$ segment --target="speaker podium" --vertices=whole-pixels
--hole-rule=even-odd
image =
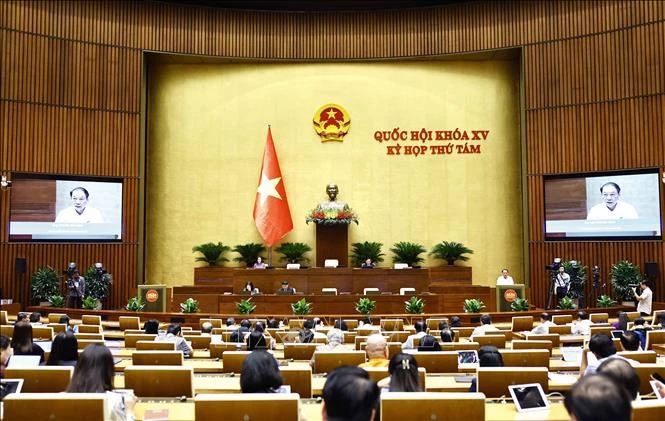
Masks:
[[[325,259],[337,259],[339,266],[348,266],[348,224],[316,224],[316,267],[325,267]]]
[[[145,305],[143,311],[148,312],[166,312],[166,306],[167,296],[166,285],[139,285],[138,288],[139,296],[141,300]]]
[[[496,295],[497,311],[502,312],[508,312],[512,311],[511,304],[518,298],[525,298],[525,292],[524,284],[514,284],[512,285],[496,285]]]

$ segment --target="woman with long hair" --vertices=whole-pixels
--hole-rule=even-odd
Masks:
[[[136,396],[120,393],[113,392],[114,365],[113,357],[109,349],[105,346],[101,344],[91,344],[80,355],[67,391],[70,393],[108,393],[108,407],[111,412],[110,419],[117,421],[134,420],[134,408],[136,401]]]
[[[401,352],[393,355],[389,362],[388,368],[390,375],[390,380],[389,391],[394,392],[417,392],[422,391],[416,358],[412,354],[402,353]]]
[[[249,354],[245,360],[242,367],[240,379],[240,384],[242,393],[276,393],[283,383],[278,363],[274,356],[269,352],[257,350]]]
[[[40,356],[40,364],[44,362],[44,350],[38,345],[33,342],[32,325],[26,321],[20,321],[15,324],[12,336],[11,343],[14,355],[33,355]]]
[[[78,359],[78,342],[76,337],[71,331],[57,334],[52,343],[51,351],[48,359],[46,365],[67,366],[76,366]]]

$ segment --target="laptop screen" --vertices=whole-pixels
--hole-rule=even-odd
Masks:
[[[41,357],[37,355],[38,356],[32,355],[13,355],[9,360],[7,367],[10,368],[18,368],[35,367],[39,366]]]

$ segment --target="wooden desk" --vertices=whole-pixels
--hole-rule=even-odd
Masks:
[[[544,411],[525,413],[521,414],[517,412],[513,404],[504,404],[486,403],[486,421],[495,421],[532,420],[565,421],[570,419],[563,403],[556,402],[552,403],[549,411]],[[154,410],[167,409],[169,412],[168,420],[173,420],[194,421],[195,407],[193,400],[189,400],[186,402],[173,402],[139,401],[136,405],[135,410],[136,420],[142,420],[146,410]],[[322,419],[321,413],[322,409],[322,404],[313,400],[301,399],[300,410],[303,418],[309,421],[318,421]]]
[[[183,361],[183,366],[189,367],[193,367],[195,373],[207,373],[211,374],[216,373],[222,373],[222,362],[209,359],[187,359]],[[130,359],[124,359],[113,366],[116,373],[120,372],[124,372],[125,368],[132,365],[132,361],[130,356]]]

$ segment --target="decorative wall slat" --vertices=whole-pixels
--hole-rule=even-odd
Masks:
[[[111,306],[121,305],[132,292],[136,282],[135,267],[142,244],[138,244],[139,156],[139,118],[142,51],[274,60],[389,59],[522,47],[524,59],[527,169],[529,262],[533,304],[543,305],[547,285],[543,267],[553,257],[577,258],[590,265],[599,264],[605,272],[612,262],[626,257],[641,265],[646,261],[659,261],[661,273],[665,271],[665,247],[663,241],[547,243],[543,239],[543,174],[579,172],[665,166],[665,1],[592,1],[476,2],[412,10],[324,13],[300,13],[239,11],[152,2],[108,1],[0,1],[0,122],[0,171],[101,175],[124,178],[124,238],[122,244],[15,244],[7,242],[8,201],[4,192],[0,204],[0,285],[5,295],[27,303],[28,289],[14,273],[14,258],[27,257],[30,272],[42,263],[63,267],[72,256],[86,265],[100,257],[116,274]],[[659,300],[665,300],[663,275],[655,293]]]

